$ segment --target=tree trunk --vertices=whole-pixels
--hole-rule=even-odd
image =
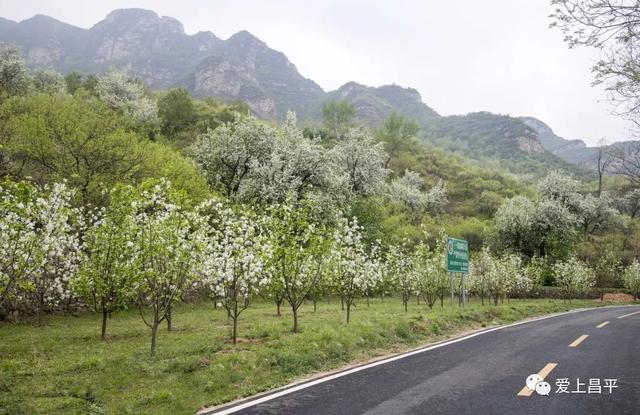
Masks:
[[[498,296],[494,297],[494,306],[497,306],[498,304],[498,297],[496,297]]]
[[[157,330],[159,325],[159,323],[155,317],[154,320],[152,324],[151,343],[151,355],[152,357],[156,355],[157,334]]]
[[[343,312],[345,308],[344,305],[344,299],[341,295],[341,308]]]
[[[370,305],[370,300],[368,294],[366,297],[367,303],[367,307],[371,306]]]
[[[106,331],[107,325],[108,313],[107,311],[103,311],[102,314],[102,321],[101,336],[101,340],[103,340],[104,341],[106,337]]]
[[[236,315],[233,319],[233,324],[232,339],[233,345],[236,345],[237,343],[237,317]]]
[[[298,333],[299,332],[298,325],[298,319],[297,308],[292,306],[293,320],[293,331],[294,333]]]
[[[346,322],[349,323],[350,321],[350,314],[351,304],[349,301],[346,306],[347,315]]]
[[[318,299],[314,298],[313,303],[313,312],[315,313],[317,310],[317,300]]]
[[[166,315],[167,325],[167,329],[168,331],[172,331],[172,305],[170,304],[167,309]]]

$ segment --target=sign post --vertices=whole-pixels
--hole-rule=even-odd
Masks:
[[[466,302],[466,296],[464,282],[464,276],[469,270],[469,259],[468,242],[464,240],[452,238],[447,238],[446,252],[447,260],[447,270],[450,276],[451,302],[453,306],[454,293],[453,284],[453,274],[461,274],[461,298],[463,307]]]

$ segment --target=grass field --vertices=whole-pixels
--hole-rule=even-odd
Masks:
[[[149,354],[149,331],[135,310],[114,314],[109,323],[107,342],[99,341],[100,316],[95,314],[72,316],[50,316],[40,325],[0,323],[0,414],[193,414],[202,407],[221,403],[279,386],[302,376],[391,353],[449,337],[466,330],[510,322],[533,316],[581,307],[603,305],[598,301],[575,301],[570,305],[558,300],[512,300],[496,307],[474,303],[465,308],[436,306],[432,312],[422,304],[411,303],[408,312],[404,312],[399,299],[375,299],[369,307],[362,300],[353,312],[351,324],[345,324],[339,300],[319,303],[316,313],[310,303],[302,307],[300,315],[301,333],[291,334],[291,316],[284,307],[282,317],[275,316],[275,305],[259,302],[243,313],[239,326],[239,343],[235,348],[230,344],[225,312],[209,304],[181,305],[174,310],[174,331],[167,332],[165,326],[159,335],[157,357],[152,359]]]

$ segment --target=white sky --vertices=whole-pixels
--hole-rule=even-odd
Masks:
[[[551,7],[548,0],[414,0],[178,0],[0,0],[0,16],[19,21],[42,13],[74,25],[89,28],[115,8],[138,7],[154,10],[160,15],[172,16],[183,23],[188,34],[208,30],[225,39],[245,28],[274,48],[286,54],[302,75],[317,82],[326,90],[332,90],[349,81],[375,86],[394,83],[415,88],[420,92],[425,103],[444,115],[484,110],[504,114],[534,116],[549,124],[558,135],[571,139],[578,138],[593,146],[603,137],[610,142],[628,138],[628,123],[610,114],[611,107],[602,88],[591,87],[592,75],[589,69],[598,56],[598,51],[585,49],[569,50],[559,30],[549,29]]]

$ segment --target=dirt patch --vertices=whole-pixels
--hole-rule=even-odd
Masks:
[[[622,302],[630,302],[634,301],[634,297],[632,295],[623,293],[605,293],[603,296],[603,301]]]

